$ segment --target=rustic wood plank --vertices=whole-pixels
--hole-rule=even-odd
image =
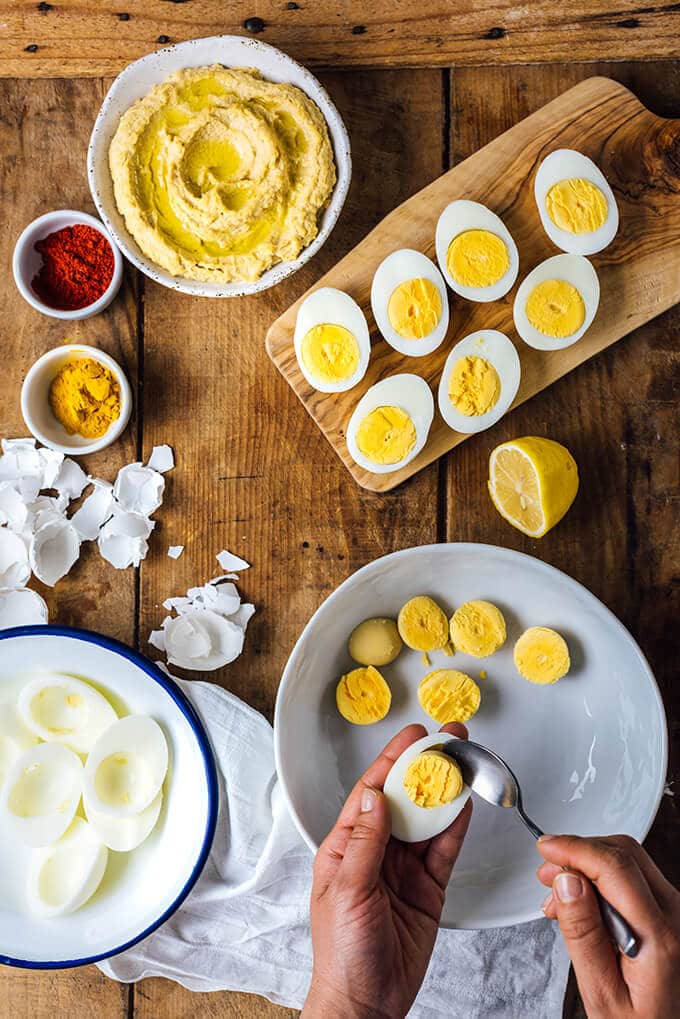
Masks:
[[[551,0],[539,0],[529,5],[512,0],[497,0],[492,6],[465,0],[452,5],[426,0],[414,7],[408,0],[390,0],[374,7],[362,1],[285,3],[274,0],[259,0],[250,8],[238,0],[170,0],[152,3],[147,0],[62,0],[39,4],[32,0],[0,0],[0,76],[100,75],[117,73],[127,63],[152,50],[188,39],[224,33],[245,34],[280,47],[302,61],[315,66],[364,67],[483,64],[577,60],[660,58],[677,54],[679,6],[669,0],[647,5],[637,0],[569,0],[558,5]]]
[[[24,375],[37,356],[68,339],[93,344],[109,352],[124,366],[132,385],[136,386],[136,301],[129,279],[117,301],[104,314],[82,322],[66,323],[44,317],[27,305],[13,284],[11,263],[14,242],[24,226],[38,214],[63,206],[94,212],[86,182],[85,163],[89,126],[109,84],[102,81],[62,81],[18,82],[0,81],[0,149],[4,155],[0,165],[0,244],[3,287],[3,358],[0,376],[0,435],[7,437],[27,435],[20,411],[19,392]],[[95,548],[87,547],[69,575],[54,589],[35,584],[50,605],[50,621],[93,628],[129,642],[134,641],[135,579],[132,571],[121,573],[102,560]],[[98,1012],[110,1019],[127,1015],[127,990],[108,981],[93,967],[58,974],[0,969],[0,998],[3,1014],[19,1019],[57,1014],[79,1019]],[[86,470],[112,480],[122,463],[136,459],[137,429],[134,417],[122,440],[111,448],[81,460]]]
[[[277,1019],[292,1019],[299,1015],[299,1011],[275,1005],[258,996],[242,993],[221,994],[217,993],[192,993],[177,984],[165,979],[148,979],[135,984],[134,999],[134,1019],[189,1019],[194,1019],[198,1015],[203,1019],[267,1019],[271,1016]]]
[[[680,607],[680,540],[677,527],[679,476],[677,452],[680,308],[675,306],[502,420],[491,435],[479,435],[453,452],[448,459],[448,539],[490,542],[533,554],[574,576],[606,603],[629,628],[648,657],[662,691],[671,730],[670,781],[680,779],[680,704],[669,634]],[[504,522],[483,494],[486,482],[488,454],[497,443],[526,434],[546,435],[565,443],[580,464],[581,492],[565,520],[540,541],[527,539]],[[452,84],[451,162],[462,160],[497,134],[594,71],[592,65],[571,65],[558,68],[465,69],[454,72]],[[617,77],[657,114],[680,117],[680,63],[652,65],[597,65],[597,72]],[[661,868],[676,885],[680,885],[680,864],[677,854],[680,820],[674,798],[664,797],[646,845]],[[564,1007],[567,1019],[582,1019],[584,1012],[573,981]]]

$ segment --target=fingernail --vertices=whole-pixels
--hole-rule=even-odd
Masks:
[[[365,788],[362,794],[361,801],[361,811],[362,813],[371,811],[375,805],[376,799],[376,794],[374,790],[369,788]]]
[[[557,875],[553,883],[553,889],[560,901],[564,903],[572,902],[578,899],[583,893],[584,887],[581,878],[574,874],[566,872]]]
[[[546,842],[555,838],[557,836],[550,834],[545,834],[541,836],[540,836],[538,840],[537,839],[538,843]]]
[[[548,894],[548,895],[543,902],[541,906],[541,909],[544,913],[552,901],[553,897],[552,892]]]

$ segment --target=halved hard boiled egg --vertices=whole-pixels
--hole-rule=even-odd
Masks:
[[[315,291],[303,300],[298,311],[294,334],[294,349],[301,372],[311,386],[321,392],[343,392],[355,386],[365,375],[370,355],[370,337],[366,319],[359,305],[346,293],[335,288],[325,287]]]
[[[612,190],[602,172],[590,158],[575,150],[561,149],[549,154],[541,163],[537,172],[534,185],[535,198],[542,224],[550,240],[563,251],[577,255],[591,255],[605,248],[615,238],[619,222],[618,208]]]
[[[108,858],[108,850],[101,842],[91,825],[79,817],[75,817],[66,833],[54,845],[35,852],[29,868],[27,892],[29,905],[33,912],[46,917],[55,917],[74,912],[86,903],[98,889],[106,869]]]
[[[93,808],[86,794],[84,798],[84,806],[88,821],[103,844],[110,849],[119,852],[128,852],[135,849],[145,841],[156,826],[163,803],[162,789],[148,807],[132,817],[118,817]]]
[[[443,277],[432,261],[420,252],[412,249],[401,249],[392,253],[379,265],[373,278],[371,293],[371,307],[377,326],[385,340],[401,354],[413,356],[422,356],[433,352],[444,341],[449,323],[448,297]]]
[[[441,732],[428,735],[416,741],[403,752],[393,765],[384,783],[384,793],[389,804],[392,823],[392,835],[402,841],[412,843],[430,839],[441,833],[456,819],[470,795],[470,788],[459,780],[460,773],[456,763],[442,754],[435,760],[418,760],[438,751],[443,745],[456,737]],[[422,772],[423,784],[429,786],[427,798],[418,795],[418,771]],[[422,805],[413,798],[434,805]]]
[[[27,728],[37,736],[48,742],[61,743],[81,754],[87,754],[104,731],[117,721],[117,714],[105,697],[88,684],[72,676],[58,673],[47,673],[28,682],[20,692],[17,706],[20,717]]]
[[[437,224],[435,242],[438,264],[446,281],[453,291],[463,298],[478,302],[487,302],[501,299],[514,285],[519,270],[519,255],[513,238],[500,218],[482,203],[466,200],[457,200],[449,204],[440,216]]]
[[[398,470],[415,458],[425,446],[434,415],[434,401],[429,387],[422,377],[412,374],[402,374],[386,378],[372,386],[359,401],[350,419],[347,430],[347,443],[350,454],[357,464],[370,472],[380,474]]]
[[[518,288],[513,309],[515,327],[521,338],[531,347],[541,350],[558,350],[570,346],[581,338],[593,322],[599,305],[600,287],[596,271],[587,259],[579,255],[561,254],[545,260],[529,273]]]
[[[23,753],[38,743],[37,737],[24,726],[14,704],[0,704],[0,788],[1,788],[12,764]]]
[[[467,434],[482,431],[496,423],[508,410],[516,396],[521,376],[520,361],[514,345],[506,335],[496,330],[479,330],[466,336],[454,346],[445,363],[438,390],[438,404],[442,416],[451,429]]]
[[[84,797],[92,810],[120,818],[129,818],[140,813],[150,806],[160,792],[168,767],[168,749],[166,739],[159,725],[150,716],[132,715],[116,721],[97,741],[87,759],[84,775]]]
[[[3,823],[25,844],[34,847],[46,846],[58,840],[70,826],[81,798],[83,769],[80,759],[73,751],[59,744],[41,743],[29,749],[15,760],[8,771],[0,796],[0,811]]]

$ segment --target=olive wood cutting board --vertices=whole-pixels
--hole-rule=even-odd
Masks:
[[[376,492],[387,492],[468,438],[448,428],[436,408],[437,385],[447,356],[453,344],[470,332],[485,328],[501,330],[515,342],[521,361],[521,382],[513,406],[517,406],[599,352],[680,300],[680,121],[660,119],[645,108],[629,90],[611,79],[595,76],[580,83],[522,121],[400,205],[312,287],[331,286],[349,292],[366,313],[372,340],[371,358],[365,378],[349,392],[325,395],[311,388],[298,368],[293,345],[295,319],[304,295],[270,326],[266,339],[268,354],[360,486]],[[548,152],[561,147],[576,149],[591,157],[603,171],[614,192],[620,212],[620,230],[611,245],[591,259],[600,277],[601,301],[594,323],[584,337],[568,349],[546,352],[530,348],[516,335],[511,312],[517,285],[541,260],[558,253],[541,226],[532,188],[537,167]],[[483,202],[502,218],[519,247],[520,269],[516,285],[504,299],[491,303],[470,303],[449,292],[451,315],[446,339],[435,353],[420,358],[403,356],[386,343],[378,333],[369,305],[372,277],[381,260],[399,247],[417,248],[436,262],[434,250],[435,227],[440,213],[449,201],[462,198]],[[410,371],[424,376],[435,396],[435,416],[425,449],[405,467],[391,474],[373,474],[356,465],[346,447],[345,430],[356,403],[370,386],[389,375]]]

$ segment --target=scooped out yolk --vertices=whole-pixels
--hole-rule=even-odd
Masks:
[[[570,666],[570,659],[568,647],[563,637],[554,630],[544,627],[531,627],[522,634],[515,645],[514,652],[514,662],[521,675],[531,682],[542,685],[553,684],[568,673]]]
[[[526,314],[531,325],[543,335],[558,338],[565,338],[575,333],[582,326],[585,319],[585,304],[579,291],[568,281],[554,279],[541,282],[532,290],[526,302]]]
[[[554,184],[546,194],[546,209],[553,223],[560,229],[576,235],[594,232],[604,224],[607,218],[608,210],[607,200],[598,186],[582,178],[563,179]]]
[[[452,241],[447,251],[446,263],[449,274],[459,285],[474,288],[484,288],[494,285],[503,277],[510,267],[510,259],[507,247],[501,237],[486,230],[474,229],[460,233]]]
[[[459,796],[463,788],[463,781],[460,769],[454,760],[438,750],[430,750],[422,753],[409,764],[404,775],[404,788],[411,801],[417,805],[426,808],[438,807],[450,803]]]
[[[378,670],[371,666],[354,669],[340,678],[336,688],[336,703],[339,712],[348,722],[359,725],[368,725],[379,721],[387,715],[391,704],[391,692],[388,685]]]
[[[397,622],[399,634],[406,645],[415,651],[428,652],[442,649],[447,643],[449,637],[447,616],[432,598],[425,596],[416,596],[408,601],[399,612]]]
[[[466,416],[480,416],[492,410],[500,396],[500,379],[496,370],[486,359],[475,355],[468,355],[460,359],[455,365],[449,379],[448,393],[451,403],[458,412]]]
[[[428,336],[435,328],[441,319],[442,303],[439,291],[433,282],[425,278],[415,278],[401,282],[392,293],[388,301],[387,312],[390,324],[397,334],[406,339],[418,340]]]
[[[446,724],[453,721],[466,722],[477,712],[480,704],[481,694],[478,686],[469,676],[456,670],[448,669],[437,669],[425,676],[418,686],[418,699],[423,710],[439,724]]]
[[[320,323],[310,328],[303,338],[301,346],[301,358],[309,374],[318,381],[325,383],[335,383],[347,380],[356,372],[360,361],[359,345],[353,333],[343,326],[329,323]]]
[[[365,620],[356,627],[351,633],[348,644],[349,655],[357,662],[363,665],[381,666],[389,664],[396,659],[402,648],[402,643],[395,621],[389,618],[378,617]]]
[[[415,446],[417,437],[415,426],[410,416],[403,409],[393,406],[379,406],[368,413],[359,424],[356,435],[357,445],[362,454],[374,463],[389,465],[398,463],[406,457]]]
[[[450,628],[451,639],[455,649],[476,657],[487,657],[493,654],[504,644],[506,637],[506,625],[503,615],[497,607],[489,602],[481,600],[467,602],[458,608],[451,619]]]

